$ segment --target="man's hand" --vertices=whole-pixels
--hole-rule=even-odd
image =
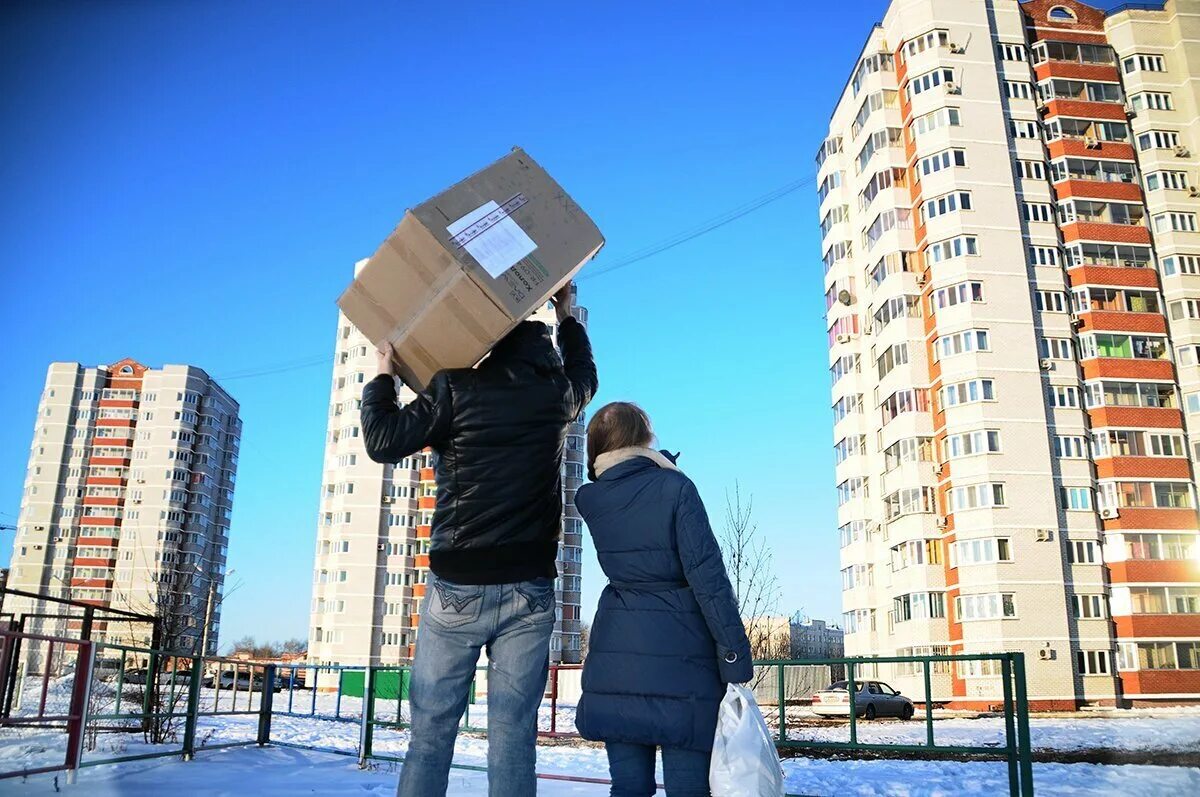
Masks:
[[[573,281],[569,281],[551,297],[551,301],[555,308],[558,322],[561,324],[564,320],[572,315],[573,299]]]
[[[377,349],[377,374],[382,375],[396,376],[395,359],[395,352],[393,344],[389,341],[384,341]]]

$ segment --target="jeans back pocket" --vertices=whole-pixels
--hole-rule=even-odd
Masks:
[[[449,628],[464,626],[479,619],[482,607],[484,587],[479,585],[462,585],[444,581],[432,576],[430,580],[434,590],[426,596],[426,614],[440,625]]]

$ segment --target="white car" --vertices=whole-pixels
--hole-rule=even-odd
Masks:
[[[877,681],[863,681],[855,683],[859,690],[855,697],[856,716],[870,720],[880,717],[890,716],[905,720],[911,719],[914,713],[913,702],[893,689],[885,683]],[[843,680],[832,684],[824,690],[814,693],[812,697],[812,711],[820,716],[839,716],[848,717],[850,712],[850,698],[847,681]]]

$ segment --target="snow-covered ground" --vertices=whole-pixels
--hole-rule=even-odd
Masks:
[[[376,761],[368,770],[358,770],[354,757],[280,747],[203,750],[210,746],[255,739],[258,717],[250,715],[202,717],[197,724],[197,759],[186,764],[174,756],[153,760],[84,767],[76,788],[89,795],[152,795],[169,788],[188,795],[277,794],[393,793],[397,764]],[[907,761],[843,761],[797,758],[784,762],[790,794],[916,795],[996,794],[1007,790],[1007,768],[1003,762]],[[1043,752],[1112,749],[1147,753],[1200,751],[1200,711],[1116,712],[1114,716],[1031,717],[1032,747]],[[1074,764],[1035,764],[1035,784],[1039,795],[1119,794],[1123,795],[1200,794],[1200,768]],[[323,693],[299,691],[290,696],[291,717],[288,692],[274,695],[273,741],[352,754],[357,752],[362,699]],[[66,736],[58,731],[0,729],[0,771],[62,763]],[[605,779],[608,765],[602,749],[582,744],[555,744],[538,748],[538,772],[550,775]],[[999,747],[1003,741],[1003,718],[989,717],[974,719],[950,716],[934,720],[936,743]],[[152,752],[178,752],[180,744],[148,746],[139,734],[103,733],[84,762]],[[923,743],[925,723],[881,720],[858,723],[858,740],[873,743]],[[849,738],[846,722],[817,720],[810,712],[788,708],[790,737],[834,742]],[[261,694],[239,695],[235,706],[230,695],[204,689],[201,702],[205,710],[258,710]],[[470,733],[459,738],[455,763],[472,767],[486,765],[486,740]],[[375,754],[402,757],[407,747],[407,732],[382,726],[374,731]],[[546,779],[538,793],[554,796],[607,794],[607,786]],[[55,788],[53,775],[0,783],[0,794],[51,794]],[[455,769],[450,795],[486,794],[486,774]],[[139,710],[137,702],[124,698],[117,713],[114,692],[99,691],[92,711],[123,714]],[[486,728],[487,703],[481,702],[469,708],[468,725]],[[558,706],[557,730],[573,731],[573,706]],[[376,717],[390,721],[397,716],[395,701],[377,701]],[[48,706],[62,701],[67,682],[50,684]],[[35,712],[40,694],[22,700],[22,714]],[[548,702],[541,709],[540,726],[548,731],[551,711]]]
[[[384,796],[394,794],[397,766],[385,763],[360,771],[352,758],[294,749],[249,747],[205,752],[186,764],[174,758],[86,768],[80,773],[77,785],[62,792],[97,796],[154,797],[168,791],[193,797],[219,797],[254,794],[265,797],[352,794]],[[785,762],[788,793],[797,795],[934,796],[1003,794],[1008,789],[1005,764],[913,761],[844,761],[793,759]],[[1047,796],[1114,795],[1149,797],[1200,793],[1200,770],[1170,767],[1039,764],[1034,767],[1036,793]],[[592,747],[539,748],[539,772],[605,777],[606,767],[603,751]],[[538,794],[550,797],[601,797],[609,792],[605,785],[540,780]],[[56,794],[54,776],[36,776],[24,782],[0,781],[0,794],[45,795]],[[450,797],[486,794],[486,774],[454,769],[450,783]],[[481,740],[467,739],[460,744],[457,763],[481,763],[485,749]]]

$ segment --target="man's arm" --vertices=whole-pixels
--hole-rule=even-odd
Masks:
[[[586,329],[571,313],[573,301],[573,285],[569,283],[552,297],[559,322],[558,341],[564,364],[565,372],[571,387],[570,401],[572,409],[572,417],[577,416],[591,401],[598,389],[598,375]]]
[[[426,390],[417,395],[416,399],[403,407],[398,406],[396,389],[391,363],[391,350],[389,346],[385,352],[380,352],[380,374],[364,387],[360,413],[365,449],[370,459],[382,463],[394,463],[431,445],[436,445],[445,437],[450,425],[451,407],[449,385],[445,373],[436,374]]]

